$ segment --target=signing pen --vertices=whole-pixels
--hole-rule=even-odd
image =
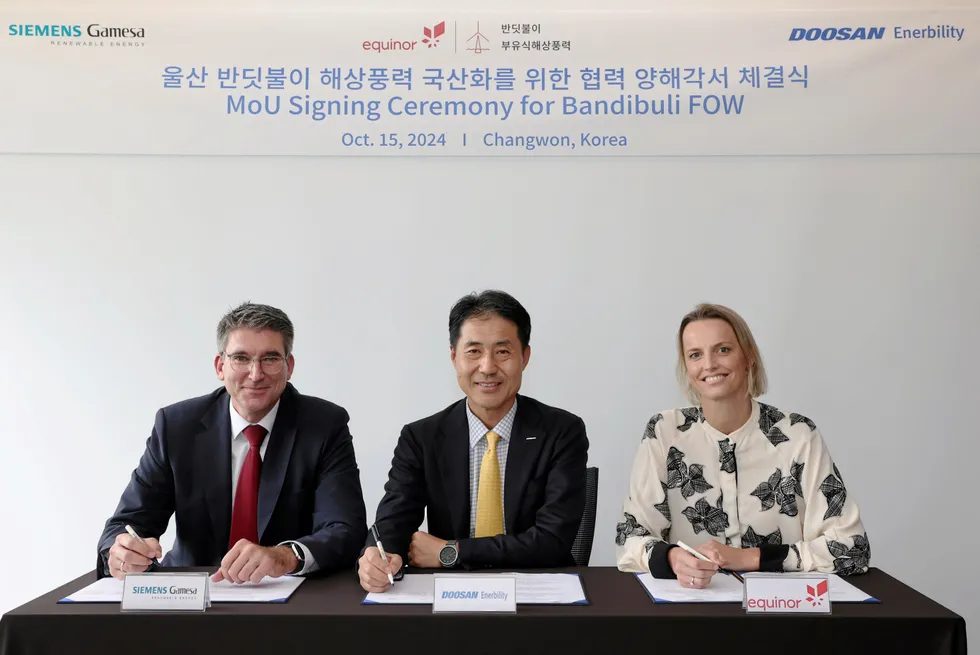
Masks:
[[[679,540],[676,544],[690,554],[701,560],[713,563],[711,560],[699,552]],[[724,568],[718,567],[719,572],[732,576],[744,584],[744,578],[739,573]]]
[[[127,524],[125,527],[126,532],[132,537],[145,546],[149,547],[147,543],[139,536],[131,526]],[[152,561],[155,565],[160,566],[160,562],[157,558],[153,558]]]
[[[380,539],[380,536],[375,525],[371,525],[371,532],[381,556],[386,565],[389,563],[387,556]],[[389,572],[387,575],[390,582],[393,586],[394,582],[393,575]]]

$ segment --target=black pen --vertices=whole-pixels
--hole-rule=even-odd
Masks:
[[[740,582],[744,584],[744,579],[738,572],[722,568],[720,568],[719,571],[725,574],[732,576]]]
[[[386,565],[389,563],[386,553],[381,542],[380,536],[377,530],[376,525],[372,525],[370,529],[373,537],[376,542],[376,545],[380,552],[382,558]],[[392,585],[394,584],[393,574],[389,572],[388,575],[389,580]]]

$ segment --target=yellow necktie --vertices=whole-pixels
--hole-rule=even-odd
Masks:
[[[481,463],[476,520],[475,537],[495,536],[504,533],[502,499],[502,488],[500,472],[497,455],[497,447],[499,435],[490,430],[486,435],[488,446]]]

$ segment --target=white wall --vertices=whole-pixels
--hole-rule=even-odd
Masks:
[[[820,425],[852,496],[860,503],[873,548],[872,563],[966,617],[971,630],[980,617],[973,595],[975,463],[980,455],[970,409],[977,401],[977,253],[980,157],[912,157],[536,160],[530,159],[385,159],[51,156],[0,156],[0,342],[6,344],[0,381],[0,526],[0,559],[9,571],[0,589],[0,611],[6,611],[92,568],[97,538],[142,451],[157,407],[217,387],[212,368],[214,325],[228,307],[248,298],[286,309],[297,326],[295,384],[301,391],[334,400],[349,409],[370,519],[379,500],[397,435],[402,424],[436,411],[459,397],[448,355],[446,316],[454,299],[472,290],[495,286],[513,292],[531,312],[533,354],[523,392],[582,415],[591,438],[590,463],[602,469],[594,565],[613,565],[613,538],[631,460],[649,415],[682,402],[673,377],[673,335],[681,315],[699,300],[723,302],[743,313],[756,333],[771,375],[770,403],[808,415]]]

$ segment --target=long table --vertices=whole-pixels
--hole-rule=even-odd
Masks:
[[[0,655],[83,652],[184,655],[200,652],[244,654],[249,653],[458,653],[465,655],[486,653],[591,654],[646,652],[707,653],[771,653],[837,655],[851,653],[966,654],[965,619],[876,568],[848,581],[883,602],[872,604],[835,604],[831,616],[783,615],[747,616],[738,604],[655,604],[633,575],[602,567],[560,569],[580,575],[590,604],[574,606],[518,606],[517,615],[435,615],[429,606],[362,605],[364,594],[351,571],[307,579],[285,604],[214,604],[204,613],[121,613],[118,604],[57,604],[58,600],[96,580],[94,571],[3,615],[0,621]]]

